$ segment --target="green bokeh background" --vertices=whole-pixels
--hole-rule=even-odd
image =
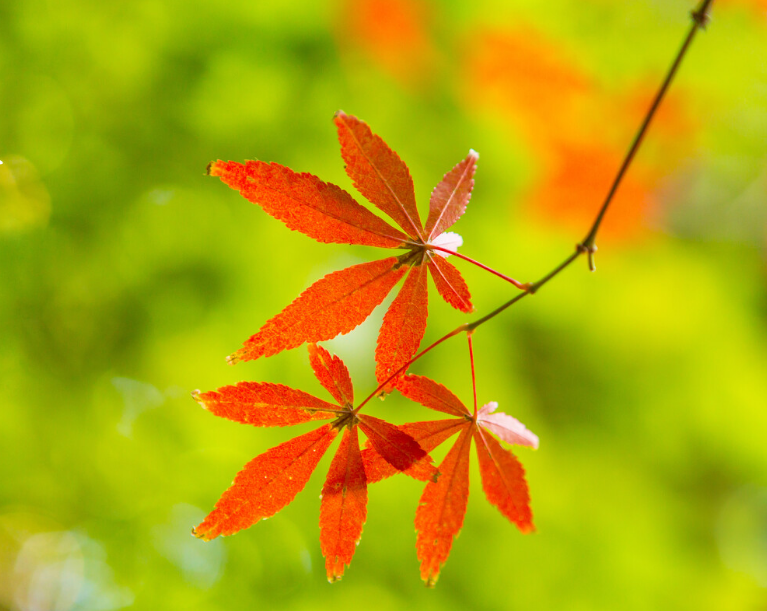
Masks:
[[[641,239],[603,243],[595,275],[578,266],[476,333],[479,401],[494,400],[541,437],[541,450],[517,452],[527,469],[538,533],[523,537],[482,496],[475,464],[467,519],[435,591],[419,581],[412,522],[422,484],[400,477],[371,487],[368,523],[353,563],[341,583],[328,586],[318,542],[318,497],[329,456],[295,502],[277,516],[231,538],[205,543],[189,535],[244,463],[294,432],[253,429],[210,416],[189,397],[190,391],[246,380],[281,382],[323,396],[302,349],[230,368],[223,358],[313,281],[327,273],[381,255],[372,249],[320,244],[288,230],[203,171],[210,159],[271,159],[353,190],[343,170],[330,118],[338,107],[366,119],[409,164],[423,211],[432,187],[472,147],[482,153],[470,210],[455,228],[464,238],[463,252],[523,280],[538,278],[565,257],[585,231],[536,218],[519,203],[537,169],[536,148],[512,129],[498,129],[498,116],[472,106],[460,66],[467,33],[483,25],[536,28],[573,51],[604,90],[641,79],[659,81],[688,26],[689,1],[645,0],[628,4],[532,0],[411,3],[427,6],[432,47],[442,59],[427,84],[401,79],[344,29],[355,2],[127,2],[0,0],[0,542],[0,608],[25,610],[194,609],[765,609],[767,605],[767,308],[765,253],[767,234],[767,5],[757,2],[715,2],[713,26],[696,41],[678,79],[699,132],[661,184],[682,184],[681,196]],[[367,323],[327,345],[347,362],[361,397],[374,388],[372,355],[382,308]],[[413,367],[471,400],[468,358],[463,340],[452,340]],[[514,294],[503,281],[461,264],[481,314]],[[427,342],[467,320],[433,295]],[[370,413],[399,422],[432,417],[394,394]],[[599,201],[578,202],[594,212]]]

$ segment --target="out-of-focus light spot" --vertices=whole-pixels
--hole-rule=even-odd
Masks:
[[[115,582],[114,571],[108,563],[106,551],[99,542],[75,531],[75,535],[80,543],[84,560],[84,578],[77,601],[72,611],[109,611],[124,608],[133,604],[135,596],[129,588],[119,585]]]
[[[749,486],[738,490],[726,500],[720,512],[716,533],[720,554],[725,564],[732,569],[752,576],[760,586],[767,588],[767,489]]]
[[[113,385],[123,397],[124,408],[122,417],[117,426],[118,432],[127,437],[131,435],[134,422],[145,411],[158,407],[164,403],[165,397],[157,388],[150,384],[123,377],[116,377],[111,380]]]
[[[189,127],[204,137],[218,141],[223,138],[238,137],[252,129],[259,132],[268,127],[282,110],[290,104],[293,87],[291,64],[281,64],[276,57],[266,63],[235,52],[214,53],[207,59],[205,72],[199,80],[187,106],[186,115]],[[232,85],[236,84],[237,95],[231,95]]]
[[[84,560],[79,543],[71,532],[46,532],[32,535],[25,539],[17,555],[13,571],[14,591],[14,603],[19,609],[39,611],[53,609],[64,611],[72,608],[76,602],[84,580]]]
[[[149,192],[148,197],[151,202],[157,205],[165,205],[169,203],[173,198],[176,194],[174,189],[166,188],[155,188]]]
[[[12,155],[5,157],[5,163],[0,164],[0,233],[21,231],[47,223],[51,209],[50,197],[34,165],[30,161],[20,156]]]
[[[19,151],[33,162],[44,176],[61,166],[70,150],[74,132],[74,122],[72,105],[65,89],[55,79],[42,75],[30,75],[19,84],[18,93],[23,100],[17,119],[17,131],[19,139]]]
[[[300,557],[302,565],[304,569],[307,573],[311,573],[312,569],[312,561],[310,552],[306,549],[302,549],[300,553]]]
[[[115,583],[113,571],[106,561],[106,552],[98,542],[77,531],[50,530],[56,525],[36,514],[27,512],[0,514],[0,608],[9,608],[18,611],[109,611],[131,605],[135,597],[130,590]]]
[[[179,386],[173,385],[168,387],[165,391],[165,395],[170,398],[173,399],[181,397],[188,397],[189,393],[188,389],[183,388]]]
[[[691,164],[686,171],[676,176],[674,181],[667,183],[664,198],[674,202],[674,206],[669,210],[668,221],[673,232],[680,236],[757,244],[767,244],[767,208],[764,204],[767,199],[767,171],[763,171],[743,188],[743,183],[738,179],[737,187],[731,190],[722,188],[722,179],[711,175],[702,173],[697,165]],[[737,175],[747,164],[740,159],[720,164],[720,174],[728,173]],[[767,157],[761,160],[761,167],[767,167]]]
[[[191,528],[203,520],[206,514],[196,507],[186,504],[178,504],[173,507],[169,521],[165,524],[158,525],[152,529],[153,544],[160,553],[180,569],[186,581],[200,588],[211,588],[220,578],[226,558],[226,551],[220,538],[204,543],[189,535]]]

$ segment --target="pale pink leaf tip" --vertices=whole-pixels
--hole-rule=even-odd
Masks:
[[[429,243],[434,246],[438,246],[450,250],[455,251],[463,245],[463,239],[459,234],[452,232],[445,232],[432,239]],[[450,256],[450,254],[436,249],[435,252],[441,256],[446,258]]]
[[[539,445],[539,440],[537,436],[526,428],[521,422],[509,415],[502,412],[494,413],[498,406],[498,402],[489,402],[480,409],[477,415],[477,423],[484,427],[496,435],[504,441],[511,444],[521,445],[537,449]]]

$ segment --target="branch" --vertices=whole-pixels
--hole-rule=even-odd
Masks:
[[[525,293],[516,296],[480,319],[468,324],[468,330],[472,331],[482,324],[496,316],[528,294],[533,294],[567,267],[582,254],[587,254],[590,270],[595,271],[594,254],[597,249],[595,243],[596,235],[618,188],[622,181],[664,96],[670,85],[698,30],[704,28],[710,19],[709,12],[713,0],[701,0],[697,9],[691,12],[692,25],[680,49],[671,65],[633,141],[606,197],[586,237],[576,246],[576,250],[562,263],[538,281],[529,286]]]
[[[435,250],[440,251],[464,260],[507,281],[520,290],[527,290],[531,286],[527,283],[522,283],[506,275],[467,256],[452,250],[430,244],[426,244],[425,247],[430,250]]]
[[[604,202],[598,213],[596,218],[587,235],[580,244],[588,254],[590,271],[595,271],[593,255],[596,250],[595,241],[598,230],[619,186],[623,179],[663,98],[670,85],[698,30],[704,29],[710,18],[709,11],[713,0],[702,0],[697,9],[691,12],[692,26],[675,58],[640,127],[616,176]]]
[[[356,413],[394,379],[406,371],[412,364],[441,343],[465,330],[470,335],[478,327],[496,316],[528,295],[534,294],[547,283],[568,267],[584,253],[588,256],[590,270],[595,271],[593,255],[596,251],[595,239],[602,222],[615,194],[635,156],[646,132],[698,30],[705,28],[710,19],[709,13],[713,0],[702,0],[697,8],[691,12],[692,25],[679,51],[673,61],[633,141],[605,199],[585,239],[576,245],[575,251],[559,265],[535,283],[523,285],[462,255],[443,248],[431,246],[431,248],[454,254],[486,269],[505,279],[524,291],[476,321],[462,325],[439,339],[417,354],[381,384],[354,411]]]

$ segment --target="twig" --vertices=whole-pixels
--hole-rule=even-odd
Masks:
[[[468,331],[467,334],[468,347],[469,351],[472,381],[473,396],[474,408],[473,415],[475,420],[476,420],[478,408],[477,393],[476,379],[474,355],[473,349],[472,338],[472,331]]]
[[[580,244],[588,254],[590,271],[595,271],[593,256],[596,249],[595,244],[596,235],[618,188],[624,177],[662,100],[698,30],[704,29],[709,20],[709,11],[713,0],[702,0],[697,9],[691,12],[692,26],[675,58],[640,127],[616,176],[604,202],[601,207],[594,222],[587,235]]]
[[[438,246],[427,244],[426,248],[430,250],[437,250],[455,256],[468,262],[505,280],[521,290],[527,290],[530,285],[525,283],[522,283],[510,277],[463,254]]]
[[[450,338],[464,331],[468,333],[471,352],[471,334],[478,327],[496,316],[528,295],[532,295],[569,266],[584,253],[588,256],[589,269],[595,272],[594,257],[596,250],[595,239],[602,222],[618,188],[622,181],[665,94],[668,89],[698,30],[705,28],[710,19],[710,10],[713,0],[702,0],[697,8],[691,12],[692,25],[670,67],[633,141],[605,199],[585,239],[576,245],[575,252],[537,282],[520,286],[518,282],[491,269],[485,268],[524,290],[524,291],[476,321],[462,325],[436,341],[413,357],[387,379],[356,408],[355,413],[394,379],[403,373],[415,362],[438,345]],[[431,248],[451,253],[483,267],[484,266],[466,257],[445,249],[432,246]]]

